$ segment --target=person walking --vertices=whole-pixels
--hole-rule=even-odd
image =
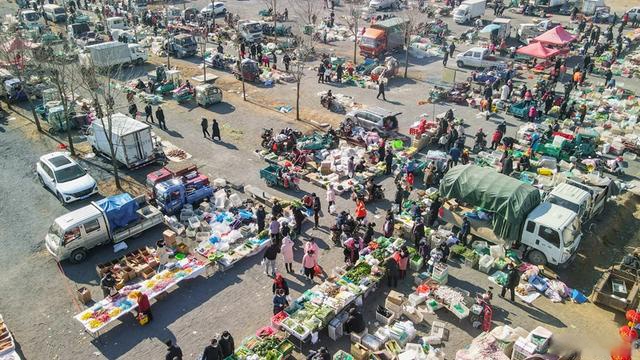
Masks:
[[[137,106],[135,103],[131,103],[129,106],[128,111],[131,117],[135,119],[137,118],[137,115],[138,111]]]
[[[222,352],[222,353],[225,359],[232,355],[235,351],[235,343],[233,338],[229,331],[225,330],[222,334],[221,339],[220,337],[219,344],[221,348]]]
[[[316,259],[314,251],[310,249],[310,250],[306,251],[305,255],[303,256],[302,263],[304,271],[304,275],[310,280],[313,280],[316,264],[317,266],[317,259]]]
[[[449,57],[453,57],[454,53],[454,52],[456,48],[455,44],[452,42],[454,41],[452,41],[449,46]]]
[[[504,298],[507,290],[508,288],[510,292],[510,298],[512,302],[515,301],[515,289],[519,282],[519,274],[517,270],[511,262],[507,266],[508,272],[508,276],[506,285],[502,287],[502,291],[501,292],[500,297]]]
[[[220,131],[218,123],[216,119],[214,118],[212,121],[212,130],[211,134],[212,140],[215,140],[217,138],[220,142],[221,140]]]
[[[385,92],[385,87],[383,79],[379,79],[378,82],[378,93],[376,97],[378,100],[381,95],[383,99],[385,101],[386,101]]]
[[[202,360],[223,360],[224,358],[222,351],[222,349],[218,342],[218,339],[214,338],[211,341],[210,345],[206,346],[203,353],[201,357]]]
[[[390,287],[396,288],[397,286],[399,276],[400,272],[399,268],[398,263],[394,257],[393,256],[388,258],[387,258],[386,262],[387,274],[387,281],[388,287],[392,288]]]
[[[265,252],[263,256],[263,261],[265,265],[265,274],[275,277],[276,269],[276,259],[277,255],[281,248],[274,243],[272,243]],[[271,270],[271,272],[268,271]]]
[[[332,205],[335,209],[335,205],[336,197],[335,190],[333,189],[333,185],[329,184],[327,188],[326,194],[326,198],[328,209],[328,214],[332,214],[336,211],[332,211]]]
[[[272,219],[269,226],[269,232],[271,239],[272,243],[275,244],[279,242],[280,226],[280,224],[275,216],[272,216]]]
[[[283,239],[281,248],[281,252],[287,273],[293,273],[293,268],[294,254],[293,249],[294,243],[288,233]]]
[[[391,237],[393,234],[394,229],[395,225],[395,220],[393,214],[393,212],[389,211],[388,210],[383,227],[383,233],[386,238]]]
[[[298,206],[297,206],[293,208],[292,212],[294,217],[295,225],[295,230],[296,236],[301,236],[302,234],[302,226],[305,216],[303,213],[302,208]]]
[[[201,120],[201,125],[202,131],[204,138],[208,138],[211,136],[208,130],[208,121],[204,116]]]
[[[285,53],[284,57],[283,55],[283,62],[285,67],[285,71],[288,72],[289,72],[290,65],[291,59],[288,53]]]
[[[450,54],[446,51],[445,50],[443,57],[443,66],[446,67],[448,61],[449,55]]]
[[[319,227],[319,218],[321,209],[321,205],[319,197],[314,193],[312,195],[313,201],[312,210],[313,208],[314,220],[314,229],[318,229]]]
[[[151,104],[147,104],[144,109],[145,111],[145,121],[148,122],[150,117],[151,120],[151,123],[154,123],[154,120],[152,112],[152,108]]]
[[[158,106],[155,113],[160,129],[168,130],[167,129],[165,121],[164,113],[161,107],[162,106]]]
[[[183,356],[183,354],[181,348],[173,343],[173,341],[169,339],[165,341],[165,345],[167,346],[167,352],[165,356],[165,360],[182,360]]]

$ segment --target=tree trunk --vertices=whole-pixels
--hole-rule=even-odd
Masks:
[[[113,143],[109,142],[110,146],[111,162],[116,188],[119,190],[123,190],[122,187],[119,175],[119,165],[117,160],[115,156],[115,152],[113,148]]]
[[[63,101],[63,106],[65,117],[65,121],[67,129],[66,129],[68,144],[69,142],[69,149],[72,155],[74,156],[76,155],[74,145],[73,138],[71,132],[71,123],[67,105],[66,101]]]
[[[277,44],[277,34],[276,30],[277,24],[277,9],[276,11],[277,0],[273,0],[273,14],[274,20],[273,18],[274,26],[274,43]]]
[[[32,103],[31,99],[29,99],[29,103],[31,110],[32,115],[35,121],[36,127],[39,132],[43,132],[37,113],[35,112],[35,108]]]
[[[405,61],[404,78],[407,78],[408,74],[409,56],[409,45],[410,47],[409,33],[408,29],[410,25],[409,23],[407,26],[407,30],[405,33],[405,46],[406,50],[405,55]]]
[[[297,82],[296,97],[296,120],[300,120],[300,101],[299,103],[300,97],[300,88],[301,78],[299,77]]]
[[[358,24],[358,14],[355,14],[354,17],[355,20],[354,25],[354,39],[353,58],[353,63],[356,64],[357,64],[357,58],[356,60],[357,54],[357,44]]]

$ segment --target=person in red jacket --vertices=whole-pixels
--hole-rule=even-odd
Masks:
[[[501,131],[500,130],[496,130],[493,134],[492,136],[491,149],[494,150],[497,148],[501,141],[503,135]]]
[[[356,206],[355,211],[356,220],[361,221],[365,219],[367,214],[367,212],[364,201],[362,199],[358,199],[356,202]]]
[[[137,307],[138,313],[136,317],[139,318],[145,315],[149,318],[148,319],[149,323],[152,319],[151,307],[148,296],[140,291],[136,291],[136,297],[138,308]]]

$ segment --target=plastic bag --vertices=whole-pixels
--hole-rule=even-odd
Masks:
[[[319,335],[318,332],[312,332],[311,335],[311,342],[312,344],[316,344],[317,343],[319,339]]]
[[[320,266],[316,264],[314,268],[314,276],[321,276],[323,272],[322,268]]]

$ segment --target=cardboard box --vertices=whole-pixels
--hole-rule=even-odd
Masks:
[[[397,315],[402,314],[402,307],[401,305],[397,305],[391,302],[387,299],[385,302],[385,308],[390,311]]]
[[[149,270],[144,272],[140,275],[145,279],[148,279],[154,276],[157,273],[152,269]]]
[[[153,271],[153,269],[147,264],[143,264],[145,265],[139,265],[135,267],[134,268],[136,272],[137,276],[138,276],[142,277],[145,272]]]
[[[177,235],[174,231],[166,229],[163,233],[163,239],[166,245],[171,247],[175,245],[176,241]]]
[[[368,359],[369,351],[362,345],[358,343],[352,343],[351,346],[351,350],[350,352],[353,356],[355,360],[366,360]]]
[[[402,305],[405,300],[405,295],[396,291],[392,290],[391,290],[388,295],[386,300],[398,306]]]
[[[126,281],[123,279],[118,279],[116,283],[115,288],[118,290],[122,289],[125,285]]]
[[[90,290],[85,287],[80,287],[82,288],[77,289],[77,293],[78,299],[81,303],[86,305],[87,304],[92,300],[92,296],[91,295]]]

